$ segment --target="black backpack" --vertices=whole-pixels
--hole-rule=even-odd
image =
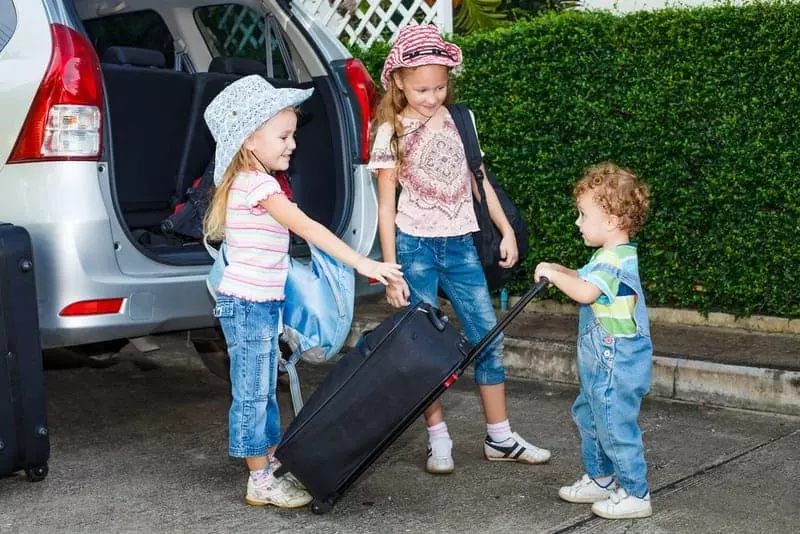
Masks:
[[[161,223],[162,234],[166,236],[181,236],[199,240],[203,240],[203,223],[206,212],[211,199],[211,193],[214,186],[214,160],[213,157],[202,176],[194,181],[192,185],[186,192],[186,201],[175,205],[174,213]]]
[[[487,284],[490,290],[500,289],[510,281],[514,270],[500,267],[497,263],[501,260],[499,248],[502,236],[491,219],[486,203],[473,199],[474,207],[480,230],[473,233],[473,239],[486,276]],[[468,165],[475,177],[481,198],[486,198],[483,183],[482,158],[474,124],[468,107],[463,104],[450,104],[448,109],[462,140]],[[528,231],[526,223],[518,210],[498,183],[492,172],[487,168],[487,178],[491,184],[505,213],[515,233],[519,255],[518,264],[525,259],[529,251]]]

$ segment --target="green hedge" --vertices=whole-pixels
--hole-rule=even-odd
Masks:
[[[639,236],[641,269],[650,305],[745,314],[758,313],[800,318],[800,247],[797,242],[800,206],[800,6],[775,4],[736,8],[728,7],[632,14],[621,18],[599,13],[562,13],[456,40],[464,49],[465,69],[457,82],[458,98],[474,108],[487,161],[528,219],[531,232],[531,251],[512,288],[517,291],[528,284],[535,264],[545,259],[576,267],[586,262],[590,252],[583,246],[573,222],[576,215],[570,192],[584,167],[608,158],[632,168],[653,187],[651,219]],[[387,46],[358,53],[377,80]]]

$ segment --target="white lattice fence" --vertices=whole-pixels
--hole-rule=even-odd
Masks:
[[[218,28],[225,30],[227,37],[222,44],[226,54],[232,56],[246,56],[248,51],[263,49],[265,36],[264,31],[263,17],[254,11],[232,4],[227,6],[219,6],[211,9],[221,10],[221,16],[218,23]]]
[[[365,0],[360,2],[353,0],[301,0],[300,3],[316,18],[324,24],[341,39],[348,44],[357,44],[363,47],[369,47],[377,40],[391,41],[400,28],[408,24],[435,24],[445,33],[452,33],[452,0]]]

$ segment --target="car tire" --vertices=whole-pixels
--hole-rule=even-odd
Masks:
[[[227,346],[222,331],[220,327],[197,330],[190,331],[190,338],[195,349],[207,369],[215,376],[229,382],[230,362],[227,352]]]
[[[214,375],[230,383],[230,360],[227,351],[227,346],[222,329],[218,327],[191,331],[190,338],[195,349],[207,369]],[[288,374],[279,370],[277,385],[279,391],[290,392]],[[281,341],[280,346],[283,356],[287,357],[290,353],[288,347]]]

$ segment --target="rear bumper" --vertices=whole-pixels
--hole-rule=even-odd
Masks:
[[[41,340],[44,348],[61,347],[114,339],[135,337],[166,331],[206,327],[214,324],[212,313],[213,304],[205,285],[207,267],[179,268],[173,267],[170,275],[131,276],[121,273],[113,257],[113,247],[108,230],[108,222],[63,225],[60,229],[35,225],[28,226],[33,239]],[[79,301],[122,297],[124,303],[119,313],[89,316],[63,317],[59,313],[68,305]]]
[[[173,266],[157,263],[142,255],[122,236],[115,238],[112,231],[113,224],[101,192],[96,162],[49,162],[5,166],[0,172],[3,193],[0,197],[0,211],[4,220],[27,228],[32,240],[41,340],[45,349],[145,335],[157,332],[188,328],[202,328],[213,324],[212,303],[205,286],[205,278],[210,266]],[[80,301],[121,297],[125,301],[119,313],[93,316],[63,317],[59,313],[70,304]],[[120,267],[120,257],[138,258],[138,272],[124,272]]]
[[[127,294],[121,312],[116,314],[79,317],[60,317],[56,308],[40,307],[40,329],[43,348],[61,347],[114,339],[137,337],[159,332],[209,327],[213,325],[212,304],[205,287],[205,279],[173,281],[168,283],[112,284],[104,285],[106,289],[118,294]]]

